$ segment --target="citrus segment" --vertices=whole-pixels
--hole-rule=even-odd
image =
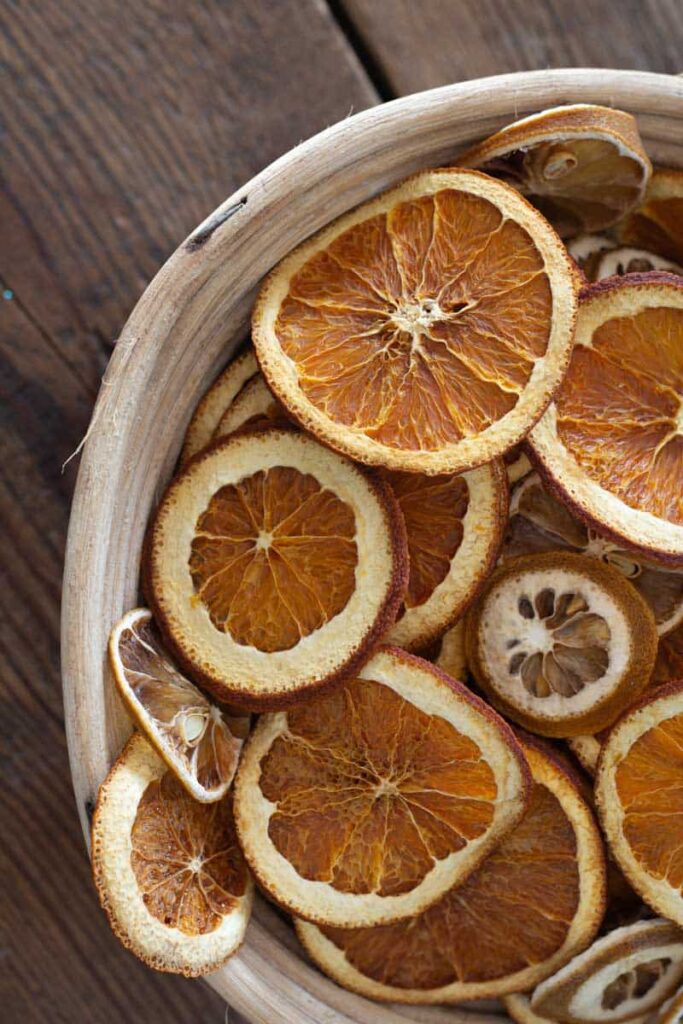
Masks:
[[[683,932],[670,922],[660,919],[653,919],[616,929],[598,940],[536,988],[531,998],[531,1008],[537,1015],[566,1024],[610,1024],[633,1019],[657,1009],[677,988],[683,976]]]
[[[209,701],[173,664],[164,650],[159,633],[149,610],[140,608],[127,613],[112,630],[109,643],[109,659],[119,692],[136,722],[194,799],[203,802],[211,802],[224,797],[233,779],[243,742],[249,730],[249,718],[230,716]]]
[[[253,350],[248,348],[233,359],[207,392],[199,403],[188,426],[180,458],[181,467],[185,465],[189,459],[211,442],[214,433],[221,418],[248,380],[258,372],[258,367]]]
[[[613,224],[640,202],[651,173],[651,164],[642,146],[635,118],[624,112],[594,105],[578,104],[542,111],[511,124],[465,153],[458,161],[462,166],[477,168],[514,186],[530,199],[564,237],[581,231],[600,231]]]
[[[614,858],[633,887],[652,908],[679,924],[683,924],[683,845],[681,841],[681,818],[683,814],[683,682],[673,682],[656,689],[625,715],[610,732],[603,747],[598,769],[596,793],[601,818]]]
[[[416,914],[471,872],[501,837],[517,823],[526,805],[528,768],[509,728],[479,700],[427,663],[396,648],[384,648],[370,660],[357,678],[348,680],[329,694],[285,712],[263,716],[246,745],[236,781],[236,821],[243,850],[261,885],[283,906],[302,917],[343,927],[373,924]]]
[[[550,484],[581,517],[605,533],[655,558],[683,565],[683,405],[683,282],[676,277],[655,273],[610,279],[585,290],[577,323],[576,344],[567,375],[553,405],[530,436],[531,444]]]
[[[487,583],[480,599],[466,620],[466,647],[468,664],[476,680],[497,707],[519,724],[545,736],[568,736],[594,732],[609,725],[647,686],[656,657],[657,637],[653,615],[643,599],[616,570],[593,559],[567,552],[551,552],[509,560]]]
[[[153,968],[195,977],[216,970],[241,944],[251,912],[253,886],[236,838],[230,797],[209,805],[195,802],[142,735],[135,732],[100,788],[92,824],[92,857],[94,880],[112,929],[124,945]]]
[[[624,244],[641,248],[657,254],[680,265],[683,264],[683,172],[679,170],[657,169],[652,176],[642,205],[629,215],[619,227],[619,236]]]
[[[512,190],[473,171],[426,171],[336,221],[287,257],[267,278],[254,310],[253,325],[257,355],[268,384],[289,412],[327,443],[364,462],[432,474],[461,471],[491,460],[521,439],[546,406],[563,373],[571,345],[577,286],[569,256],[548,224]]]
[[[660,636],[672,631],[683,619],[683,571],[668,568],[653,563],[637,552],[632,551],[608,539],[572,516],[568,508],[556,499],[544,486],[538,474],[534,473],[522,481],[514,490],[511,498],[509,520],[501,556],[502,562],[512,557],[552,550],[565,550],[579,552],[601,560],[618,570],[634,585],[652,609]]]
[[[298,920],[297,932],[314,961],[341,984],[372,998],[411,1003],[458,1002],[528,988],[556,969],[591,941],[600,925],[605,901],[605,866],[601,839],[591,812],[562,762],[539,744],[524,745],[533,780],[530,805],[521,823],[468,879],[419,916],[408,921],[360,929],[320,927]]]
[[[500,547],[507,514],[508,494],[506,475],[502,464],[498,460],[460,476],[427,477],[403,472],[388,472],[386,476],[400,507],[406,527],[409,558],[409,576],[402,612],[387,636],[387,641],[411,650],[422,648],[437,638],[471,603],[493,567]]]
[[[242,428],[265,424],[271,421],[277,421],[284,418],[284,409],[271,393],[261,373],[256,373],[243,387],[233,402],[227,407],[214,432],[213,438],[218,439],[227,436],[234,431]]]

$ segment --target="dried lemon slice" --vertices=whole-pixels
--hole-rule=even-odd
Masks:
[[[236,433],[206,449],[169,486],[153,519],[146,555],[146,580],[156,621],[177,660],[220,699],[254,710],[279,706],[354,673],[395,619],[408,578],[405,533],[400,513],[388,486],[303,434],[283,426],[252,432]]]
[[[323,442],[365,463],[432,475],[461,472],[489,462],[522,439],[544,410],[564,373],[572,344],[578,282],[574,265],[556,234],[539,213],[510,187],[471,170],[425,171],[335,221],[284,259],[266,279],[253,311],[253,335],[258,359],[267,382],[288,411]]]
[[[538,1015],[566,1024],[609,1024],[629,1020],[656,1009],[676,990],[683,978],[683,932],[670,922],[660,919],[653,919],[614,930],[600,939],[536,988],[531,999],[531,1009]]]
[[[370,925],[418,914],[468,875],[523,815],[528,797],[528,771],[524,756],[509,727],[484,703],[429,664],[396,648],[384,648],[367,663],[360,675],[321,697],[284,712],[262,716],[245,747],[236,781],[235,815],[240,842],[252,870],[269,895],[291,912],[319,923],[345,927]]]
[[[577,325],[575,350],[567,374],[552,406],[530,436],[531,445],[553,490],[583,519],[608,536],[650,557],[683,567],[683,307],[683,281],[669,274],[652,273],[605,280],[583,292]]]
[[[251,912],[253,884],[236,840],[230,797],[213,804],[200,804],[193,800],[142,734],[134,733],[99,790],[92,826],[92,869],[99,897],[113,931],[125,946],[146,963],[159,970],[195,977],[215,970],[231,956],[241,945]]]
[[[261,373],[256,373],[244,386],[235,399],[228,407],[221,418],[214,432],[214,439],[222,438],[239,429],[278,420],[284,418],[284,411],[280,403],[274,398]]]
[[[628,881],[644,900],[659,913],[683,926],[683,848],[681,822],[683,815],[683,682],[678,681],[657,688],[619,720],[607,736],[600,758],[596,782],[596,795],[600,816],[614,857]]]
[[[600,231],[613,224],[640,203],[651,173],[651,164],[643,148],[635,119],[627,113],[596,105],[576,104],[546,110],[513,123],[468,151],[458,161],[462,166],[477,168],[514,186],[530,199],[564,237],[583,232]]]
[[[253,349],[249,348],[234,358],[210,388],[199,403],[188,426],[180,458],[180,466],[185,465],[189,459],[211,442],[213,435],[222,416],[248,380],[259,371]]]
[[[653,563],[637,552],[631,551],[601,535],[573,517],[568,509],[545,488],[538,474],[533,473],[521,482],[513,492],[510,504],[509,520],[500,561],[522,555],[553,550],[566,550],[584,553],[611,565],[622,573],[638,590],[650,606],[654,614],[660,636],[672,631],[683,619],[683,570],[670,569]]]
[[[417,918],[380,927],[357,929],[319,927],[297,920],[297,933],[310,955],[322,969],[343,986],[371,998],[397,1002],[418,1003],[460,1002],[530,988],[563,964],[592,941],[603,917],[606,889],[603,844],[593,816],[565,764],[542,743],[529,741],[523,745],[534,783],[528,813],[474,874]]]
[[[212,802],[225,796],[234,776],[243,742],[249,732],[249,718],[229,715],[206,698],[173,664],[164,649],[159,633],[149,610],[140,607],[127,613],[113,628],[109,642],[109,659],[119,692],[138,725],[190,794],[199,802]]]
[[[643,599],[618,571],[593,559],[560,551],[514,559],[504,565],[487,583],[477,604],[466,619],[467,662],[476,680],[495,705],[516,722],[543,735],[561,737],[595,732],[609,725],[646,687],[656,658],[657,640],[654,617]]]
[[[386,477],[396,497],[405,522],[409,556],[409,577],[402,611],[387,635],[386,641],[413,651],[426,647],[442,634],[470,605],[493,568],[501,545],[507,517],[508,499],[507,477],[502,462],[495,461],[460,476],[427,477],[417,474],[387,472]]]
[[[642,205],[621,223],[618,230],[622,244],[639,247],[683,266],[683,171],[670,169],[656,169],[652,175]]]

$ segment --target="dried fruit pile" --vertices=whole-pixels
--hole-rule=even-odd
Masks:
[[[138,728],[101,787],[91,832],[95,882],[114,931],[133,952],[157,969],[197,975],[214,970],[238,949],[247,928],[254,885],[287,912],[309,957],[339,984],[370,998],[407,1003],[450,1003],[497,996],[518,1022],[681,1024],[683,993],[683,278],[683,171],[652,170],[632,116],[604,108],[579,105],[544,112],[510,126],[466,153],[454,167],[423,171],[334,222],[285,258],[266,278],[253,311],[253,345],[232,361],[201,402],[187,431],[180,467],[152,516],[141,566],[146,607],[129,612],[112,630],[109,652],[114,681]]]

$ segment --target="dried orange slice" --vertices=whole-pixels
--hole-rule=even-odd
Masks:
[[[470,170],[424,171],[334,222],[284,259],[267,277],[253,312],[254,344],[267,382],[289,412],[324,442],[362,462],[431,475],[461,472],[490,461],[521,440],[546,407],[565,370],[571,349],[578,283],[572,261],[554,231],[524,199],[505,185]]]
[[[126,947],[152,968],[194,977],[214,971],[237,950],[243,939],[252,908],[253,885],[235,836],[231,797],[208,805],[194,801],[141,733],[134,733],[100,788],[92,824],[92,868],[99,897],[113,931]]]
[[[235,815],[241,845],[256,877],[272,898],[300,917],[340,927],[364,926],[416,915],[468,875],[523,815],[528,797],[528,771],[524,756],[509,727],[480,700],[428,663],[396,648],[382,648],[356,677],[327,694],[283,712],[262,716],[245,747],[236,781]]]
[[[604,851],[596,822],[566,766],[544,746],[532,742],[523,745],[534,780],[529,808],[524,818],[471,877],[415,919],[373,928],[320,928],[302,921],[296,922],[297,934],[314,961],[339,984],[368,997],[397,1002],[420,1003],[454,1002],[495,996],[532,987],[588,945],[596,935],[604,912],[606,888]]]
[[[566,550],[584,553],[611,565],[625,576],[643,596],[653,611],[660,636],[672,631],[683,619],[683,570],[675,570],[653,563],[637,552],[631,551],[605,537],[573,517],[568,508],[558,501],[544,486],[539,474],[533,473],[521,482],[513,491],[505,540],[501,555],[501,561],[522,555],[553,550]]]
[[[441,639],[436,650],[430,659],[443,671],[456,680],[464,681],[467,674],[467,666],[465,648],[465,624],[463,618],[448,629]]]
[[[621,718],[609,733],[602,750],[596,780],[596,795],[600,816],[614,857],[628,881],[650,907],[679,924],[683,924],[683,846],[681,822],[683,815],[683,680],[657,688]]]
[[[651,557],[683,566],[683,315],[683,281],[671,275],[654,273],[609,279],[587,289],[582,298],[576,333],[576,344],[568,373],[553,404],[529,438],[552,489],[583,519],[607,535]]]
[[[515,484],[522,479],[532,471],[532,466],[526,453],[521,445],[517,445],[504,454],[504,461],[508,477],[508,481],[511,486]]]
[[[495,706],[524,727],[547,736],[563,737],[595,732],[609,725],[647,686],[656,657],[657,637],[653,614],[643,599],[618,571],[594,559],[567,552],[550,552],[510,560],[488,581],[476,606],[469,613],[466,622],[467,663],[475,678]]]
[[[393,621],[402,601],[407,577],[407,552],[403,521],[387,484],[292,428],[275,427],[252,432],[237,433],[208,447],[171,482],[154,516],[147,547],[145,577],[155,618],[177,661],[219,698],[254,710],[280,706],[353,673],[366,659]]]
[[[505,470],[500,459],[465,474],[434,477],[400,472],[387,472],[386,477],[396,497],[405,522],[409,556],[409,578],[402,611],[387,636],[387,641],[413,651],[423,648],[440,636],[469,606],[495,565],[505,529],[508,504],[508,488]]]
[[[536,988],[531,998],[531,1008],[537,1015],[566,1024],[609,1024],[632,1019],[657,1009],[677,988],[683,978],[683,932],[670,922],[660,919],[652,919],[616,929],[598,940]]]
[[[642,205],[625,219],[619,227],[619,237],[623,244],[644,249],[679,264],[683,264],[683,171],[670,169],[656,169],[652,175]]]
[[[640,203],[651,173],[651,164],[643,148],[635,119],[627,113],[600,106],[576,104],[546,110],[513,123],[468,151],[458,161],[462,166],[477,168],[514,186],[530,199],[564,237],[579,233],[600,231],[613,224]]]
[[[249,732],[249,717],[231,716],[207,699],[174,665],[165,651],[157,627],[148,609],[138,608],[127,613],[113,628],[109,642],[109,659],[119,692],[137,724],[191,795],[200,802],[213,802],[225,796],[234,776],[243,742]]]
[[[258,366],[252,349],[248,348],[234,359],[217,379],[199,403],[188,426],[180,459],[180,466],[185,465],[189,459],[211,442],[214,433],[222,416],[248,380],[258,372]]]
[[[235,399],[228,407],[221,418],[214,432],[214,439],[224,437],[236,430],[279,420],[284,417],[284,411],[280,403],[274,398],[261,373],[256,373],[244,386]]]
[[[679,679],[683,679],[683,623],[676,628],[676,629],[660,640],[652,679],[652,683],[657,685]]]

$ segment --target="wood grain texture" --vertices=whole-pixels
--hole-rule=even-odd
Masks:
[[[63,551],[76,462],[61,473],[62,464],[84,435],[111,347],[143,287],[185,235],[243,181],[303,138],[376,99],[363,71],[324,6],[314,0],[208,0],[200,5],[112,0],[30,3],[9,1],[0,6],[0,321],[0,519],[3,584],[0,595],[1,692],[0,887],[0,1003],[3,1022],[182,1023],[224,1024],[225,1004],[207,985],[155,974],[122,949],[111,934],[96,899],[74,803],[64,738],[59,665],[59,609]]]
[[[683,72],[683,20],[680,0],[621,0],[617,3],[606,3],[602,0],[427,0],[421,4],[410,0],[336,0],[335,7],[369,63],[382,92],[401,95],[452,82],[509,71],[558,67],[624,68],[670,73]]]
[[[422,165],[443,163],[465,146],[517,116],[566,101],[614,103],[637,115],[647,149],[657,158],[664,151],[681,160],[680,127],[683,120],[683,79],[660,75],[570,70],[526,73],[449,86],[365,111],[317,136],[259,174],[225,202],[212,218],[180,247],[145,291],[129,320],[110,363],[82,459],[70,523],[63,614],[63,676],[72,773],[83,824],[87,831],[87,807],[130,727],[123,718],[102,656],[110,626],[135,599],[141,546],[149,514],[175,462],[192,408],[217,370],[244,335],[255,290],[262,274],[303,239],[335,216]],[[212,986],[256,1024],[399,1024],[405,1017],[394,1007],[372,1004],[338,988],[312,967],[292,942],[291,929],[259,898],[241,954],[210,978]],[[419,1019],[464,1024],[472,1018],[456,1007],[448,1012],[426,1008]],[[158,444],[158,423],[164,423],[164,445]]]

